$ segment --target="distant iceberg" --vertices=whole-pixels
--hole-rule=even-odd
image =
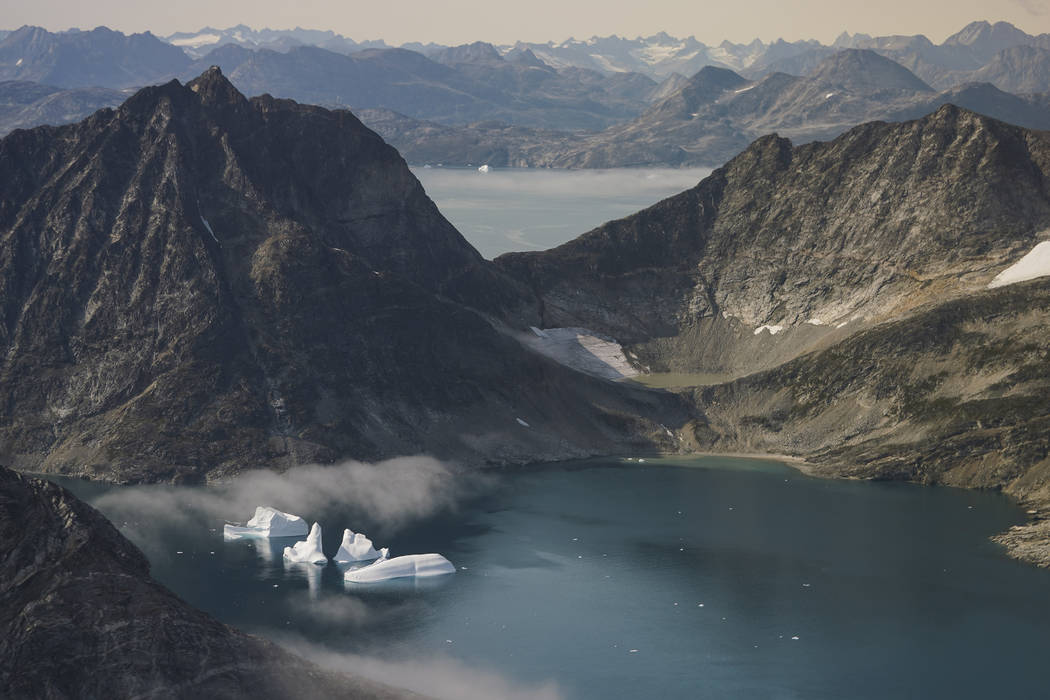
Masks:
[[[322,534],[320,524],[315,522],[312,527],[305,541],[296,542],[293,547],[285,547],[283,556],[285,560],[292,562],[322,564],[327,564],[327,559],[322,550]]]
[[[382,559],[362,568],[347,570],[344,575],[344,581],[355,583],[369,583],[407,577],[427,577],[455,573],[455,568],[452,563],[440,554],[430,553],[400,556],[390,559]]]
[[[239,526],[228,524],[224,525],[224,539],[231,540],[254,537],[259,538],[302,536],[307,534],[308,530],[306,522],[299,516],[283,512],[269,506],[258,506],[253,517],[247,522],[246,526]]]
[[[333,560],[338,563],[373,560],[381,557],[380,553],[375,549],[371,540],[362,533],[354,533],[349,529],[344,529],[341,545]]]
[[[488,173],[491,171],[491,167],[487,164],[485,164],[476,169],[481,173]]]

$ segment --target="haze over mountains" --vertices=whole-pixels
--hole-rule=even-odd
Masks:
[[[651,165],[718,165],[759,135],[775,131],[801,142],[829,138],[863,121],[911,119],[949,102],[1028,128],[1047,128],[1050,40],[1046,35],[1033,36],[1005,23],[974,22],[938,46],[921,36],[874,37],[844,34],[830,47],[813,41],[704,45],[694,39],[679,40],[664,33],[630,40],[618,37],[498,47],[481,42],[455,47],[416,44],[394,49],[380,41],[356,42],[330,32],[307,30],[253,30],[244,26],[172,35],[167,42],[148,33],[128,36],[102,28],[86,32],[52,33],[26,26],[0,40],[0,79],[19,82],[0,83],[0,133],[37,124],[72,121],[103,105],[116,106],[126,95],[111,91],[177,77],[186,80],[217,64],[245,94],[270,94],[308,103],[351,108],[414,163],[475,164],[558,167],[605,167]]]

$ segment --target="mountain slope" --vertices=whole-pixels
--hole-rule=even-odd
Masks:
[[[241,698],[247,696],[306,700],[319,697],[402,698],[412,694],[320,669],[260,639],[239,632],[190,607],[150,577],[147,558],[95,510],[52,483],[22,476],[0,467],[0,682],[6,698],[169,697]]]
[[[0,370],[0,456],[9,465],[126,481],[212,478],[245,468],[423,452],[472,461],[517,461],[609,451],[624,440],[648,445],[660,422],[683,422],[677,403],[578,374],[525,349],[513,335],[539,319],[526,290],[480,257],[439,213],[396,152],[349,114],[264,97],[247,100],[214,68],[185,87],[176,82],[139,92],[116,111],[102,111],[78,125],[14,132],[0,143],[0,340],[5,355]]]
[[[149,33],[126,35],[101,27],[85,32],[51,33],[39,27],[25,26],[0,39],[0,80],[28,80],[66,88],[103,87],[114,89],[142,86],[176,75],[190,65],[191,59],[178,48],[162,41]]]
[[[1031,46],[1016,46],[1001,51],[987,64],[969,76],[972,80],[991,83],[1003,91],[1018,93],[1043,93],[1050,92],[1050,50]]]
[[[0,136],[18,128],[31,128],[42,124],[59,125],[78,121],[100,108],[117,106],[128,96],[121,92],[102,88],[85,88],[63,89],[28,81],[0,81]]]

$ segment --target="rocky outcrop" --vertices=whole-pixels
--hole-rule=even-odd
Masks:
[[[426,452],[473,462],[547,459],[611,451],[618,444],[654,444],[661,422],[685,420],[678,407],[646,394],[576,374],[525,348],[508,332],[538,323],[539,313],[525,288],[482,258],[439,213],[397,153],[347,112],[333,112],[264,96],[247,101],[215,68],[186,86],[174,82],[139,92],[116,111],[102,111],[78,125],[13,133],[0,146],[0,348],[0,461],[21,467],[123,481],[211,479],[245,468]]]
[[[682,451],[774,452],[804,457],[812,470],[827,474],[1004,489],[1044,517],[1050,505],[1048,385],[1044,370],[1050,357],[1050,284],[1043,279],[988,290],[994,277],[1050,236],[1050,138],[950,106],[914,123],[862,125],[832,142],[795,147],[777,136],[764,137],[693,189],[547,252],[504,254],[495,263],[532,286],[541,301],[544,326],[584,326],[618,338],[636,363],[652,370],[702,375],[724,383],[683,391],[702,415],[680,435]],[[1018,555],[1045,563],[1048,544],[1032,529],[1007,534]]]
[[[151,578],[147,558],[95,510],[56,485],[0,468],[0,683],[5,698],[35,700],[42,698],[244,698],[305,699],[322,697],[399,698],[413,695],[361,679],[325,671],[263,640],[246,635],[194,609]]]

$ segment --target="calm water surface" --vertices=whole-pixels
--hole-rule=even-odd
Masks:
[[[412,167],[413,172],[442,212],[483,256],[490,259],[504,252],[547,249],[568,241],[607,221],[623,217],[694,186],[710,173],[711,169],[631,169],[597,170],[498,169],[482,174],[475,169]]]
[[[567,698],[939,698],[1046,697],[1045,663],[1050,631],[1050,573],[1010,561],[987,537],[1021,520],[1020,510],[997,494],[941,488],[812,479],[776,462],[721,458],[684,460],[608,461],[546,467],[505,475],[494,490],[451,513],[418,522],[386,542],[397,553],[441,551],[460,568],[457,574],[421,585],[405,583],[346,589],[337,567],[284,566],[280,543],[222,542],[220,522],[143,527],[143,513],[108,511],[122,530],[147,550],[155,576],[189,602],[236,626],[276,639],[301,638],[328,650],[396,660],[439,657],[499,673],[514,684],[534,685],[549,681]],[[337,508],[324,513],[300,513],[326,527],[325,550],[333,555],[341,528],[356,524]],[[61,482],[91,499],[107,488],[65,479]]]

